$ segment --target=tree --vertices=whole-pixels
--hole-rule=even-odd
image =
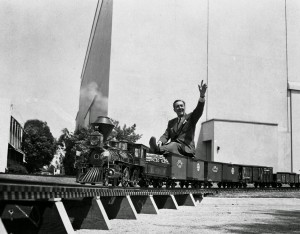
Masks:
[[[119,121],[113,120],[112,121],[115,126],[109,138],[108,138],[109,140],[114,138],[117,140],[123,140],[134,143],[139,140],[142,136],[143,135],[135,133],[136,129],[136,124],[134,124],[131,126],[127,127],[127,126],[125,123],[122,128],[119,124]]]
[[[27,164],[25,164],[26,168],[30,174],[40,170],[44,166],[49,164],[53,158],[57,147],[55,138],[53,136],[46,122],[40,120],[34,119],[36,120],[29,120],[25,123],[24,128],[25,133],[23,139],[22,149],[26,156],[26,160]]]
[[[76,174],[75,165],[75,161],[76,151],[80,151],[83,155],[87,156],[89,153],[89,135],[92,131],[91,127],[87,129],[83,128],[75,132],[74,134],[69,132],[66,128],[62,130],[62,134],[59,138],[57,143],[65,147],[65,155],[63,159],[63,165],[65,170],[65,174],[68,175],[74,175]]]
[[[89,147],[90,143],[89,140],[89,136],[93,131],[90,125],[88,128],[83,128],[75,132],[74,134],[69,132],[66,128],[62,130],[62,135],[58,138],[58,143],[65,146],[65,152],[66,150],[65,156],[63,160],[63,163],[66,175],[75,175],[76,171],[74,166],[75,162],[76,151],[80,151],[82,155],[87,157],[90,151]],[[115,126],[112,132],[108,138],[109,141],[114,138],[117,140],[125,140],[129,142],[135,142],[143,136],[135,133],[136,129],[136,125],[135,124],[129,127],[125,125],[121,128],[118,121],[112,120]]]

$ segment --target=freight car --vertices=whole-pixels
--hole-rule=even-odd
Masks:
[[[214,183],[220,188],[246,188],[250,183],[255,187],[280,187],[284,184],[297,187],[300,186],[300,179],[298,174],[281,172],[273,174],[273,168],[267,166],[249,165],[231,164],[219,162],[205,161],[171,153],[160,155],[149,153],[149,148],[141,144],[136,144],[124,141],[106,141],[114,126],[109,118],[100,116],[92,125],[94,131],[90,134],[90,152],[87,157],[81,156],[76,156],[76,167],[78,171],[76,181],[82,184],[99,184],[105,186],[109,185],[126,187],[131,186],[149,187],[160,188],[164,186],[167,188],[174,188],[177,184],[182,188],[202,188],[212,187]]]

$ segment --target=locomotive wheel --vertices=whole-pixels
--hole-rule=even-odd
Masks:
[[[129,169],[126,167],[123,171],[121,182],[122,187],[128,187],[129,185],[129,176],[130,178],[129,173]]]
[[[184,188],[185,184],[185,182],[184,181],[180,181],[180,187],[183,188]]]
[[[186,188],[190,187],[189,186],[189,182],[186,182],[185,185]]]

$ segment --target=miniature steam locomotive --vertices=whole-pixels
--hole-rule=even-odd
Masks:
[[[280,187],[284,184],[297,187],[300,186],[299,175],[295,173],[281,172],[273,174],[273,167],[231,164],[218,162],[206,161],[171,153],[160,155],[149,153],[149,148],[141,144],[137,144],[124,141],[106,141],[114,126],[109,118],[100,116],[92,125],[94,131],[90,136],[90,152],[87,157],[81,156],[76,156],[76,166],[78,171],[76,181],[82,184],[99,184],[105,186],[109,185],[126,187],[133,186],[161,188],[163,185],[167,188],[174,188],[177,184],[181,187],[191,188],[211,187],[215,182],[219,187],[228,188],[240,188],[252,184],[256,187]]]

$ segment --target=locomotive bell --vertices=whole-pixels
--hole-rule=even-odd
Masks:
[[[103,140],[104,142],[108,139],[107,138],[112,131],[114,127],[114,125],[110,119],[110,118],[103,116],[98,116],[95,122],[91,123],[95,131],[99,131],[102,135],[103,133]]]

